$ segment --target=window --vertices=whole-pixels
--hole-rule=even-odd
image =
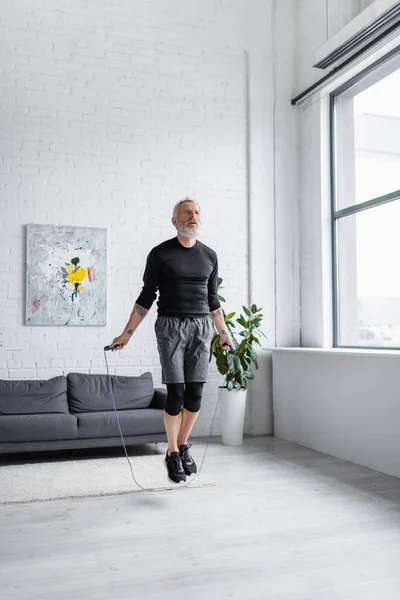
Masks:
[[[400,348],[400,57],[396,56],[372,69],[336,92],[331,97],[332,151],[332,199],[334,298],[334,345],[342,347]]]

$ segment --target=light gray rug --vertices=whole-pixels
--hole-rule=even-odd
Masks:
[[[41,501],[57,499],[114,495],[133,493],[140,491],[133,480],[129,465],[125,457],[83,460],[77,460],[0,466],[0,504]],[[183,486],[171,484],[167,478],[167,473],[163,463],[165,455],[130,457],[136,480],[145,488],[152,489],[167,488],[167,490],[178,490]],[[197,477],[190,479],[189,489],[216,485],[217,484],[201,472]]]

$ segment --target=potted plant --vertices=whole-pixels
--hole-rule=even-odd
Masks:
[[[235,353],[225,351],[219,344],[219,334],[215,331],[211,342],[210,353],[210,360],[214,355],[218,370],[226,379],[221,391],[220,406],[222,437],[223,443],[227,445],[238,445],[242,444],[247,394],[248,382],[256,377],[251,367],[258,369],[257,356],[255,345],[261,346],[259,336],[263,334],[260,329],[260,325],[263,318],[262,309],[253,304],[250,308],[243,306],[243,312],[235,320],[236,312],[224,314],[225,322],[235,346]],[[219,279],[219,288],[223,279]],[[220,300],[225,302],[224,298],[219,296]],[[236,324],[241,327],[236,331]]]

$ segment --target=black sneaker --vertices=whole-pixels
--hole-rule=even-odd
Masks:
[[[179,447],[179,452],[182,464],[185,474],[189,477],[197,473],[197,468],[196,464],[191,455],[188,448],[191,448],[191,444],[186,444]]]
[[[182,463],[179,452],[171,452],[170,456],[167,451],[164,463],[168,473],[168,480],[172,483],[183,483],[186,481],[186,477],[185,472],[183,468]]]

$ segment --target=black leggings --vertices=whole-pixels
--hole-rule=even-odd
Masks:
[[[176,416],[182,411],[182,406],[187,410],[194,413],[198,412],[200,408],[204,383],[194,382],[189,383],[167,384],[167,402],[165,410],[168,415]]]

